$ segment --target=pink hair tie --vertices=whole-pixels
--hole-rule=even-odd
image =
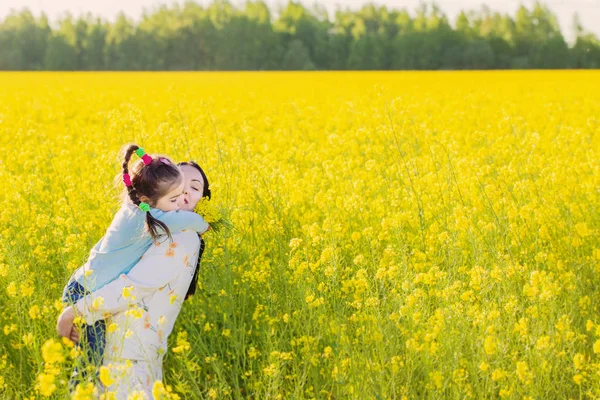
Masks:
[[[142,159],[145,165],[149,165],[152,161],[152,156],[151,158],[148,154],[144,154],[142,157]]]
[[[129,174],[125,173],[127,174],[123,174],[123,180],[124,184],[128,187],[132,185],[132,183]]]

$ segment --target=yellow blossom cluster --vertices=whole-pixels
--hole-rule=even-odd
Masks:
[[[222,235],[207,235],[196,294],[184,303],[175,325],[164,367],[165,383],[155,384],[155,398],[405,398],[600,398],[600,293],[597,289],[600,260],[600,71],[537,71],[448,72],[291,73],[0,73],[0,196],[0,398],[64,397],[76,350],[55,337],[55,321],[62,308],[60,296],[70,274],[83,263],[118,209],[122,187],[111,184],[119,171],[118,149],[130,141],[179,161],[195,160],[207,173],[214,203],[200,203],[208,219],[229,218],[236,230],[224,230]],[[88,398],[98,388],[82,384],[73,396]],[[133,320],[145,321],[142,308],[127,311]],[[109,325],[109,334],[130,336],[132,332]],[[123,297],[139,303],[132,288],[125,288]],[[100,311],[107,299],[95,299],[89,307]],[[102,380],[117,380],[108,370],[100,370]]]

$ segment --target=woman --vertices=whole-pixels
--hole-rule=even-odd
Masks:
[[[166,241],[150,247],[135,267],[126,274],[93,292],[65,310],[59,320],[70,313],[80,314],[89,325],[98,319],[107,318],[108,329],[103,364],[110,372],[110,376],[102,376],[103,381],[112,383],[105,389],[115,393],[117,399],[126,399],[131,392],[143,392],[148,399],[152,398],[153,382],[162,380],[162,362],[167,349],[167,341],[184,300],[195,292],[198,273],[198,265],[204,249],[204,240],[192,230],[173,235],[173,242]],[[193,210],[202,197],[210,197],[210,190],[206,176],[200,167],[194,162],[179,163],[184,175],[185,186],[183,210]],[[74,333],[71,338],[78,341],[78,334]]]

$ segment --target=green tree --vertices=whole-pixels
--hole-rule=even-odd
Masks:
[[[574,19],[575,44],[569,47],[551,10],[539,1],[528,8],[521,5],[514,16],[495,12],[485,5],[476,10],[462,10],[452,26],[441,9],[434,4],[421,3],[413,13],[368,3],[355,11],[338,7],[331,20],[324,6],[317,3],[309,9],[297,1],[289,1],[277,10],[275,20],[264,0],[248,0],[240,7],[227,0],[213,0],[204,6],[191,0],[183,4],[163,5],[144,11],[139,22],[134,22],[122,13],[111,24],[88,14],[75,18],[67,13],[52,28],[46,16],[34,17],[29,10],[13,11],[0,23],[0,69],[29,70],[54,69],[77,70],[200,70],[357,69],[361,70],[414,69],[560,68],[598,68],[600,62],[598,38],[583,29],[577,15]]]
[[[307,48],[301,41],[296,39],[291,42],[282,62],[282,69],[287,70],[311,70],[315,68],[310,56],[309,52]]]
[[[94,22],[89,24],[88,27],[87,38],[85,52],[82,61],[87,70],[102,70],[106,68],[105,61],[105,51],[107,31],[106,25],[98,18]]]
[[[52,70],[75,70],[77,63],[77,54],[74,48],[65,35],[60,32],[54,32],[49,41],[47,50],[45,54],[44,64],[47,69]]]

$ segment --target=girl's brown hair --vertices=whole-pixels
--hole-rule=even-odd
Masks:
[[[146,197],[148,205],[152,206],[156,205],[157,201],[182,182],[183,176],[179,167],[166,157],[152,157],[152,162],[147,165],[141,159],[136,161],[129,173],[129,163],[132,156],[140,147],[134,144],[130,144],[123,148],[124,152],[123,165],[122,163],[123,174],[129,174],[132,184],[127,187],[127,196],[136,206],[140,205],[142,197]],[[146,225],[153,240],[155,243],[161,235],[165,234],[172,240],[171,233],[166,224],[152,216],[149,210],[146,214]]]

